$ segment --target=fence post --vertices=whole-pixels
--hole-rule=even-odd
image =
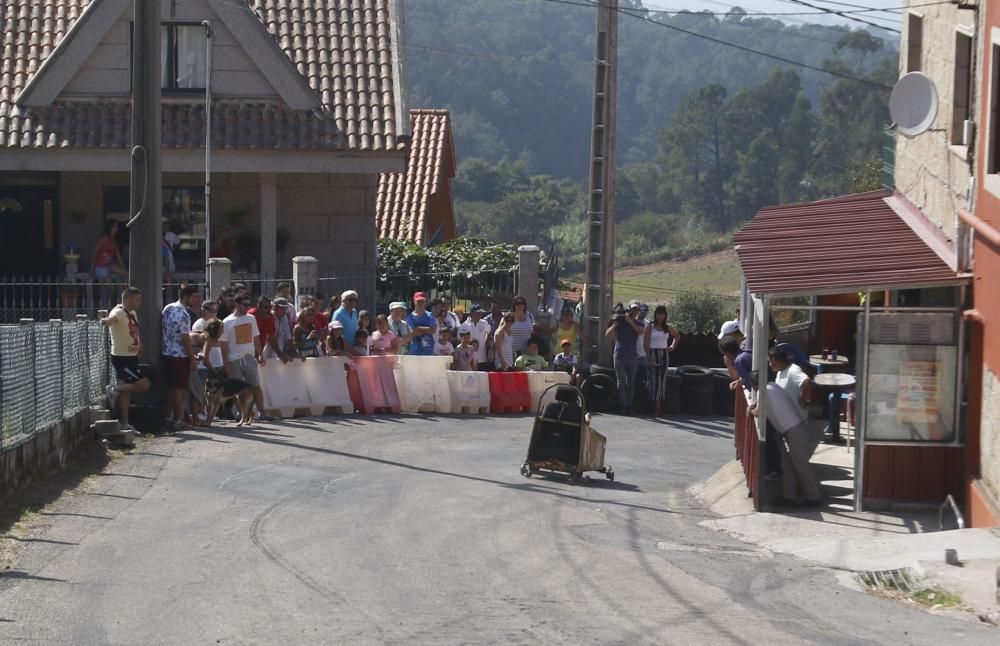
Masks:
[[[292,259],[293,267],[293,279],[295,291],[294,297],[296,310],[298,310],[301,303],[301,298],[307,295],[311,296],[315,295],[317,291],[318,275],[318,261],[315,257],[307,256],[297,256]]]
[[[523,245],[518,248],[519,263],[518,270],[518,288],[521,296],[525,298],[527,305],[527,311],[531,312],[533,316],[537,316],[538,312],[539,288],[539,265],[541,250],[537,245]]]
[[[208,293],[205,298],[208,300],[214,299],[221,289],[229,287],[232,281],[232,261],[227,258],[210,258],[207,267],[207,273]]]
[[[22,418],[22,427],[20,430],[21,435],[33,436],[35,432],[36,407],[31,407],[30,420],[30,424],[26,424],[24,418]],[[34,324],[34,319],[28,318],[23,318],[19,320],[19,325],[28,327],[30,331],[30,337],[29,346],[33,357],[36,351],[35,345]],[[29,369],[31,373],[30,378],[32,393],[32,401],[36,402],[38,398],[36,378],[36,371],[37,363],[34,361],[28,361]]]

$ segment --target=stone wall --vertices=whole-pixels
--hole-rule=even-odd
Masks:
[[[995,500],[1000,500],[1000,378],[991,371],[988,366],[983,365],[983,393],[981,423],[981,464],[982,480]]]
[[[907,27],[909,14],[922,16],[923,29],[920,63],[920,70],[929,76],[936,85],[939,101],[937,116],[930,130],[913,138],[896,135],[895,186],[903,193],[953,240],[956,233],[956,211],[968,206],[970,169],[967,147],[953,142],[953,111],[955,100],[956,33],[975,35],[975,13],[948,5],[916,6],[903,15],[904,32],[900,46],[900,75],[907,73],[910,38]],[[971,117],[978,122],[977,101],[973,99]]]

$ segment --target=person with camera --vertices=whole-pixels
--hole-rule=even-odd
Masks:
[[[605,333],[607,337],[615,337],[615,344],[613,358],[618,385],[620,407],[622,414],[630,414],[635,391],[635,383],[638,366],[637,343],[643,332],[643,327],[638,321],[640,310],[640,304],[636,301],[630,301],[627,311],[621,303],[616,304],[611,322]]]

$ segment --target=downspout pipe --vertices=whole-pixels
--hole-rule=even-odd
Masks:
[[[995,246],[1000,247],[1000,231],[980,218],[971,213],[965,209],[959,209],[959,218],[965,223],[973,228],[978,236],[979,236],[985,241]]]

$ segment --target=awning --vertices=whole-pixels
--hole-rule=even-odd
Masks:
[[[965,284],[969,277],[959,275],[946,261],[948,245],[920,222],[927,219],[902,196],[883,190],[806,203],[768,207],[761,210],[734,237],[737,254],[751,294],[800,295],[922,288]]]

